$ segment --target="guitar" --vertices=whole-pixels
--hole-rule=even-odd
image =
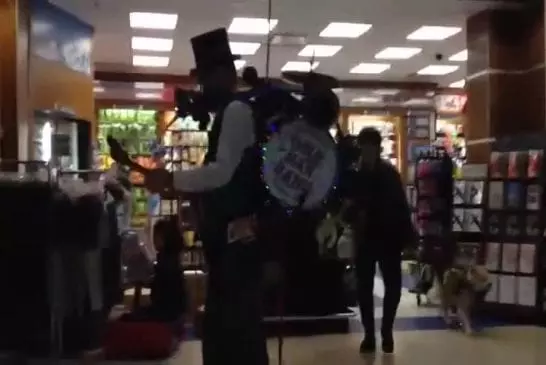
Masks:
[[[120,142],[111,136],[107,136],[107,143],[109,147],[111,158],[117,163],[128,168],[132,171],[142,174],[145,178],[152,170],[141,165],[134,161],[123,147]],[[198,194],[184,194],[184,200],[190,201],[191,210],[183,209],[178,209],[178,215],[184,215],[185,221],[189,221],[191,228],[198,227],[199,223],[203,216],[199,196]],[[174,200],[180,198],[180,194],[178,194],[174,191],[169,190],[161,193],[161,198]]]

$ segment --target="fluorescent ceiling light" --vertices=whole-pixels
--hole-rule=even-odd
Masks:
[[[432,99],[420,98],[413,98],[415,99],[410,99],[407,101],[402,104],[404,105],[428,105],[432,104]]]
[[[392,96],[396,95],[401,91],[397,89],[378,89],[373,91],[374,94],[385,96]]]
[[[401,47],[387,47],[375,55],[375,59],[408,59],[422,52],[422,48]]]
[[[95,86],[93,90],[95,94],[96,93],[101,93],[105,91],[105,89],[103,87]]]
[[[178,15],[176,14],[160,13],[144,12],[130,12],[130,24],[131,28],[151,29],[166,30],[173,30],[177,27]]]
[[[314,62],[311,66],[311,62],[301,61],[289,61],[282,67],[281,71],[291,71],[304,72],[308,72],[317,68],[319,64],[319,62]]]
[[[336,94],[339,94],[344,92],[344,89],[342,88],[335,88],[331,90]]]
[[[459,66],[449,65],[430,65],[422,69],[417,72],[418,75],[432,75],[436,76],[441,75],[446,75],[451,73],[454,72],[459,69]]]
[[[135,82],[134,84],[134,88],[139,89],[156,90],[160,90],[164,89],[164,83],[148,82]]]
[[[244,42],[231,42],[229,43],[232,54],[237,55],[253,55],[257,52],[261,45],[260,43]]]
[[[380,74],[389,69],[390,69],[391,65],[390,64],[374,63],[362,63],[350,69],[350,73],[357,74]]]
[[[166,52],[170,52],[173,48],[173,39],[165,38],[136,37],[132,37],[131,45],[133,50],[144,51]]]
[[[378,97],[360,97],[352,100],[353,102],[360,103],[378,103],[382,101],[382,98]]]
[[[160,93],[152,93],[140,92],[135,94],[135,97],[139,99],[160,99],[162,98],[162,94]]]
[[[235,34],[260,35],[266,35],[270,32],[276,27],[278,23],[278,19],[272,19],[269,21],[265,18],[249,18],[237,17],[233,19],[231,24],[228,29],[228,33]]]
[[[331,57],[341,50],[342,46],[338,45],[307,45],[300,51],[298,55],[304,57]]]
[[[152,56],[148,56],[134,55],[133,58],[133,64],[134,66],[143,67],[166,67],[168,66],[170,61],[169,57]]]
[[[432,26],[422,26],[407,36],[407,40],[414,40],[437,41],[444,40],[460,32],[461,32],[462,28],[458,27]]]
[[[320,37],[329,38],[357,38],[369,31],[372,26],[371,24],[355,23],[331,22],[325,29],[320,32]]]
[[[449,61],[460,62],[462,62],[467,61],[468,57],[468,52],[467,50],[463,50],[449,57]]]
[[[457,81],[450,84],[449,87],[454,88],[464,88],[465,84],[465,80],[463,79],[458,81]]]
[[[240,70],[242,68],[246,65],[246,61],[244,60],[235,60],[234,62],[235,68],[236,70]]]

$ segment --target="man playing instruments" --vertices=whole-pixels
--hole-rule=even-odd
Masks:
[[[381,334],[383,339],[382,348],[385,353],[392,353],[394,348],[393,337],[393,325],[400,299],[402,282],[401,261],[401,254],[404,248],[414,240],[415,234],[411,220],[410,211],[400,177],[394,166],[380,158],[382,137],[375,128],[365,128],[360,133],[357,140],[360,148],[360,159],[347,191],[350,207],[347,211],[347,219],[353,227],[356,252],[356,269],[358,284],[358,296],[362,321],[365,331],[365,337],[361,344],[360,351],[366,353],[375,351],[375,330],[373,289],[377,263],[380,268],[385,288]]]
[[[153,192],[163,193],[171,190],[181,193],[201,193],[202,219],[199,229],[208,266],[207,294],[203,324],[202,356],[204,365],[234,364],[255,365],[266,365],[268,360],[265,338],[262,332],[261,293],[263,263],[261,259],[263,247],[257,244],[254,214],[263,200],[259,196],[264,189],[256,169],[259,161],[254,154],[255,139],[253,114],[249,105],[234,99],[237,77],[225,29],[219,29],[191,38],[196,62],[196,73],[209,109],[215,116],[209,135],[209,149],[203,166],[187,171],[177,171],[171,174],[165,170],[154,170],[146,176],[146,187]]]

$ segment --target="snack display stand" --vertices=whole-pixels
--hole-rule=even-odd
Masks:
[[[495,142],[491,152],[488,176],[488,192],[485,205],[486,237],[483,249],[483,257],[485,264],[491,273],[492,281],[492,288],[485,299],[484,312],[506,319],[525,320],[534,324],[544,324],[546,319],[546,293],[545,289],[546,267],[546,248],[544,244],[544,197],[545,173],[543,160],[546,147],[546,134],[534,134],[506,138]]]

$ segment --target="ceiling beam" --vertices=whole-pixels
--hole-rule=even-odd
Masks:
[[[96,80],[110,82],[160,82],[171,85],[177,85],[181,87],[188,87],[193,86],[195,81],[189,75],[180,75],[153,73],[133,73],[110,71],[95,71],[94,76]],[[340,80],[340,87],[350,89],[388,89],[430,91],[435,91],[438,87],[437,83],[429,82],[417,82],[413,81],[403,82],[390,81],[370,80]]]

